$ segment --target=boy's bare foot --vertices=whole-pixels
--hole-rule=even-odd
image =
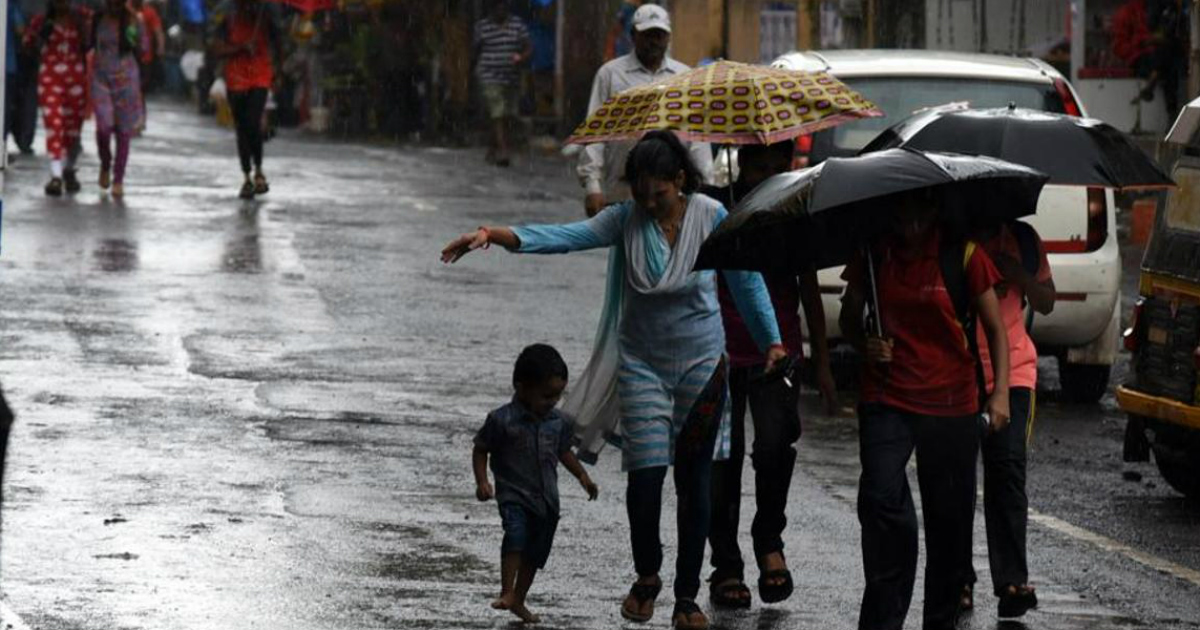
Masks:
[[[509,609],[511,605],[510,596],[506,594],[503,594],[491,602],[491,608],[499,610],[505,610]]]
[[[532,612],[522,603],[513,603],[508,609],[525,623],[536,623],[540,622],[540,617]]]

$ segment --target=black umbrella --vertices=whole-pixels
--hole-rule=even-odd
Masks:
[[[829,159],[816,166],[771,177],[750,193],[701,246],[695,269],[739,269],[791,273],[806,269],[831,267],[847,263],[863,244],[886,228],[898,194],[927,189],[937,196],[943,221],[955,223],[960,228],[1009,220],[1035,213],[1037,200],[1047,176],[1032,169],[993,158],[917,151],[910,149],[890,149],[856,157]]]
[[[862,150],[862,154],[901,146],[926,151],[945,151],[994,157],[1033,168],[1049,175],[1049,183],[1123,189],[1172,187],[1175,183],[1120,131],[1102,121],[1010,106],[1005,108],[983,109],[940,108],[918,114],[898,123],[880,134]]]

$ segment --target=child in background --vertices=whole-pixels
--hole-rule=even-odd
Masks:
[[[555,409],[567,384],[568,372],[566,364],[555,349],[545,344],[535,344],[525,348],[516,361],[513,377],[515,396],[511,402],[491,412],[474,439],[473,468],[477,487],[476,496],[481,501],[497,499],[504,532],[501,550],[501,594],[491,605],[496,609],[509,610],[525,622],[535,623],[540,619],[526,608],[525,599],[538,569],[544,567],[550,551],[560,512],[557,484],[557,466],[560,461],[579,481],[592,501],[598,496],[598,489],[571,450],[572,425]],[[489,458],[495,487],[487,480]]]

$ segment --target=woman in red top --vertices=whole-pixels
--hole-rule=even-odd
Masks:
[[[75,170],[75,163],[82,149],[81,136],[86,100],[86,83],[85,52],[88,48],[90,13],[83,9],[73,7],[70,0],[52,0],[45,15],[35,16],[26,32],[25,45],[36,52],[41,59],[38,80],[38,99],[43,113],[47,150],[50,157],[51,178],[44,188],[48,196],[62,196],[65,187],[67,193],[79,192],[80,186]]]
[[[905,195],[892,219],[891,231],[874,250],[881,337],[864,333],[863,307],[870,292],[865,257],[852,263],[845,272],[848,283],[840,319],[843,334],[865,356],[859,417],[861,474],[858,497],[866,585],[859,619],[860,630],[899,630],[904,624],[914,585],[917,562],[918,523],[906,473],[906,465],[915,449],[924,517],[927,559],[923,629],[953,629],[972,551],[972,529],[975,501],[975,464],[982,432],[976,362],[942,275],[942,235],[936,221],[937,208],[921,192]],[[1008,422],[1008,344],[993,287],[1001,278],[984,251],[965,242],[962,258],[963,272],[959,278],[986,332],[998,374],[993,392],[986,404],[991,430],[1001,430]]]
[[[225,77],[228,93],[228,100],[234,117],[239,157],[245,180],[238,196],[244,199],[267,193],[269,186],[262,169],[263,153],[263,115],[274,77],[274,61],[279,59],[278,49],[279,39],[273,18],[259,0],[236,0],[234,7],[219,26],[220,39],[214,47],[215,54],[225,61]],[[252,164],[254,169],[253,180],[250,173]]]

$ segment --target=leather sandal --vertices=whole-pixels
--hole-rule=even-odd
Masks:
[[[709,630],[709,622],[707,617],[693,599],[680,599],[675,602],[672,618],[672,628],[679,630]],[[699,621],[694,620],[699,615]]]
[[[63,193],[63,182],[61,178],[53,178],[44,186],[44,191],[47,196],[56,197],[61,197]]]
[[[999,597],[998,616],[1002,618],[1010,618],[1023,616],[1029,610],[1037,608],[1038,603],[1034,587],[1027,585],[1009,585]]]
[[[710,600],[715,607],[728,609],[745,609],[751,607],[751,591],[740,577],[732,575],[727,577],[719,578],[715,576],[710,579]]]
[[[652,618],[654,610],[654,603],[661,591],[663,585],[661,579],[656,578],[655,582],[647,584],[635,582],[632,586],[622,605],[621,614],[625,619],[636,622],[647,622]],[[650,604],[648,612],[644,614],[639,611],[648,603]]]
[[[794,583],[792,575],[789,569],[781,569],[763,570],[763,559],[759,558],[760,575],[758,579],[758,586],[760,597],[764,603],[777,603],[788,599],[794,591]],[[780,550],[780,558],[786,559]],[[782,582],[777,581],[782,578]]]

